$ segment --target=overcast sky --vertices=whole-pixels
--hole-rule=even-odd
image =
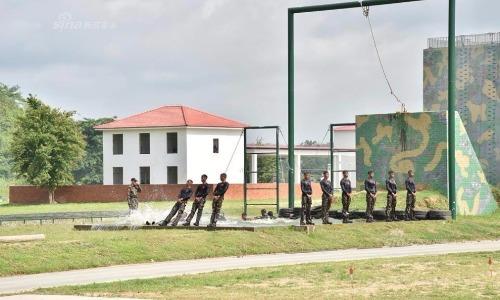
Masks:
[[[1,1],[0,5],[0,82],[21,87],[23,94],[33,93],[49,104],[67,110],[77,110],[79,118],[88,117],[124,116],[168,104],[183,104],[218,114],[254,125],[281,125],[286,136],[287,99],[287,7],[342,2],[338,1],[228,0],[185,1],[177,0],[148,1],[132,0],[100,1]],[[300,14],[295,17],[296,71],[296,140],[313,139],[321,141],[330,122],[352,122],[356,114],[394,112],[400,108],[389,95],[378,65],[366,22],[359,8],[341,11]],[[421,2],[372,7],[370,15],[383,60],[396,93],[406,102],[410,111],[422,110],[422,53],[429,37],[447,36],[447,0],[428,0]],[[500,31],[500,0],[457,0],[457,35]]]

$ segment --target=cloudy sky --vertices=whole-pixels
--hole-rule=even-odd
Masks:
[[[21,87],[23,94],[33,93],[51,105],[78,112],[78,117],[124,116],[168,104],[183,104],[256,125],[281,125],[286,136],[287,100],[287,7],[338,2],[343,1],[255,0],[173,0],[151,1],[129,0],[103,1],[4,1],[0,1],[0,82]],[[378,65],[366,22],[360,9],[296,15],[296,140],[313,139],[321,141],[329,123],[353,121],[356,114],[389,112],[400,109],[389,95]],[[447,36],[447,0],[429,0],[420,2],[371,8],[371,18],[383,60],[396,92],[406,102],[410,112],[422,109],[422,50],[426,47],[427,37]],[[500,0],[457,0],[457,35],[500,31],[498,16]]]

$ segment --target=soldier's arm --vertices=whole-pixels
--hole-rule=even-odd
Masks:
[[[330,194],[330,193],[327,189],[327,183],[323,181],[320,181],[320,185],[322,192],[326,194]]]

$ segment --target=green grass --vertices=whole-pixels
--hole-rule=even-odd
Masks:
[[[77,203],[55,204],[24,205],[0,204],[0,215],[30,213],[64,212],[73,211],[87,211],[110,210],[128,210],[127,202],[123,202],[103,203]],[[447,198],[438,193],[431,191],[423,191],[418,193],[416,207],[424,209],[448,209]],[[239,216],[243,210],[243,200],[226,200],[223,206],[223,210],[227,215]],[[366,206],[365,195],[364,191],[353,194],[353,199],[351,205],[351,210],[364,210]],[[156,202],[141,203],[140,205],[148,205],[157,209],[168,209],[172,206],[172,202],[160,201]],[[259,215],[260,209],[264,208],[275,210],[273,206],[258,207],[254,206],[249,206],[249,215]],[[385,193],[381,192],[376,203],[376,208],[384,208],[386,204]],[[405,209],[405,195],[401,195],[398,201],[397,209]],[[332,209],[340,209],[340,195],[337,193]],[[251,200],[255,203],[274,203],[274,200]],[[287,200],[280,200],[280,207],[288,207]],[[321,205],[321,199],[315,198],[312,205]],[[296,206],[300,206],[300,200],[296,200]],[[209,208],[209,204],[205,207]]]
[[[36,294],[63,294],[112,297],[132,297],[154,299],[303,299],[311,298],[318,299],[464,299],[484,298],[489,299],[500,298],[500,282],[499,273],[500,251],[491,253],[475,253],[372,260],[313,264],[228,271],[194,275],[142,280],[135,280],[79,286],[70,286],[38,290]],[[495,273],[490,277],[487,262],[490,256],[494,261],[493,269]],[[351,266],[355,268],[352,280],[347,271]]]
[[[491,215],[484,217],[461,217],[456,221],[428,221],[387,223],[383,222],[370,224],[363,223],[329,226],[317,226],[315,232],[308,235],[289,228],[274,228],[256,232],[224,231],[160,230],[140,231],[92,231],[82,232],[73,230],[71,224],[17,225],[4,225],[0,227],[0,234],[5,235],[41,233],[46,234],[46,240],[33,242],[10,244],[0,244],[0,276],[57,271],[121,264],[225,256],[286,252],[304,252],[321,250],[391,246],[400,246],[414,244],[427,244],[452,241],[500,239],[500,212]]]

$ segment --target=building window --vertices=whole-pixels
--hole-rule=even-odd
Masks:
[[[213,153],[219,153],[219,140],[218,138],[214,138],[213,141]]]
[[[114,134],[112,135],[113,143],[113,155],[119,155],[123,154],[123,134]]]
[[[140,183],[143,184],[150,184],[150,167],[140,167]]]
[[[172,133],[167,133],[167,153],[178,153],[178,136],[177,132],[170,132]]]
[[[168,166],[167,169],[167,183],[170,184],[178,184],[178,167],[176,166]]]
[[[150,154],[150,134],[148,133],[141,133],[139,134],[140,146],[140,154]]]
[[[123,167],[113,167],[113,184],[116,185],[123,185]]]

